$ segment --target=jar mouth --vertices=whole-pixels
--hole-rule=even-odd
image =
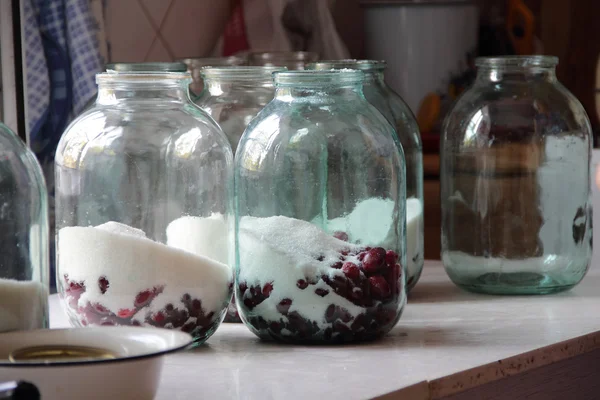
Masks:
[[[215,57],[197,58],[191,57],[178,60],[187,65],[191,69],[199,69],[203,67],[214,67],[237,66],[242,66],[247,64],[247,59],[242,57],[236,56],[231,56],[227,57]]]
[[[355,69],[367,72],[377,72],[385,70],[387,66],[386,61],[382,60],[351,59],[344,59],[340,60],[325,60],[308,64],[306,69],[315,70],[346,69]]]
[[[111,71],[118,72],[150,73],[157,72],[187,72],[187,66],[181,62],[143,62],[137,63],[133,62],[131,63],[110,63],[106,65],[106,71],[109,72]]]
[[[312,62],[318,60],[318,55],[313,52],[298,51],[298,52],[277,51],[271,52],[266,51],[264,52],[253,52],[249,53],[249,59],[259,60],[264,61],[307,61]]]
[[[183,83],[188,83],[192,81],[190,72],[153,72],[149,71],[137,72],[122,72],[108,71],[106,72],[96,74],[96,84],[108,84],[112,83],[117,84],[121,83],[163,85],[179,85]]]
[[[533,55],[529,56],[511,56],[489,57],[480,57],[475,59],[475,65],[479,68],[525,68],[534,67],[551,68],[556,66],[559,61],[558,57],[541,55]]]
[[[265,66],[236,66],[214,67],[207,66],[201,69],[201,75],[204,80],[239,81],[246,82],[265,81],[272,84],[273,78],[273,73],[287,71],[287,67]]]
[[[354,69],[330,69],[328,70],[304,70],[277,72],[273,73],[274,79],[276,86],[280,86],[315,87],[313,88],[332,86],[345,86],[362,84],[364,80],[364,72]]]

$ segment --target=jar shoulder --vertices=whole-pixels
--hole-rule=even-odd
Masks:
[[[67,127],[58,144],[56,155],[56,162],[61,165],[67,152],[71,159],[80,157],[92,150],[106,152],[150,151],[178,147],[181,151],[185,146],[187,153],[219,149],[226,153],[231,151],[229,143],[222,130],[212,117],[193,104],[176,107],[146,108],[148,109],[104,106],[92,108],[77,118]]]
[[[497,84],[491,83],[473,86],[461,95],[444,121],[442,131],[443,143],[473,141],[472,139],[492,135],[497,139],[515,140],[516,137],[536,136],[540,137],[558,135],[573,134],[591,139],[591,126],[585,110],[579,101],[560,83],[542,82],[534,85],[524,82],[512,84]]]

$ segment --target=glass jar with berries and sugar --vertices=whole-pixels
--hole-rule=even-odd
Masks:
[[[71,322],[76,326],[99,325],[140,325],[176,329],[191,333],[198,345],[207,339],[221,323],[232,294],[233,276],[229,261],[232,248],[232,151],[226,137],[214,120],[191,102],[188,92],[189,72],[143,71],[134,72],[118,71],[97,74],[99,91],[95,106],[80,116],[67,128],[58,145],[56,163],[57,276],[60,294]]]
[[[363,73],[356,70],[278,72],[274,74],[276,89],[274,100],[250,123],[239,144],[235,164],[237,303],[243,321],[258,337],[294,343],[342,343],[375,339],[387,333],[399,319],[405,303],[406,221],[406,191],[404,154],[391,125],[365,98],[362,91]]]

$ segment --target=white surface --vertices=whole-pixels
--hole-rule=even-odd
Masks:
[[[363,399],[401,389],[422,381],[429,381],[435,396],[447,394],[460,378],[466,388],[484,379],[488,381],[516,372],[517,367],[508,361],[499,365],[498,361],[600,330],[600,319],[594,318],[600,305],[600,270],[592,269],[582,283],[572,291],[555,295],[515,297],[475,295],[463,292],[450,282],[439,262],[426,261],[423,276],[411,294],[402,319],[387,337],[377,342],[353,346],[309,347],[261,343],[241,324],[222,324],[218,331],[201,348],[167,357],[157,400],[186,400],[195,398],[242,399]],[[588,349],[583,342],[554,354],[549,349],[539,350],[541,357],[527,356],[535,362],[523,362],[522,369],[553,361]],[[51,296],[52,327],[64,326],[67,322],[55,296]],[[475,367],[479,368],[444,379],[439,379]],[[600,337],[594,336],[594,343],[600,343]]]
[[[22,330],[39,329],[43,328],[47,317],[47,300],[48,292],[40,282],[30,281],[19,281],[7,279],[0,279],[0,332],[4,332],[16,330]]]
[[[97,227],[68,227],[60,229],[58,236],[58,276],[63,277],[66,273],[70,281],[85,282],[86,290],[79,299],[79,306],[85,307],[87,303],[100,304],[114,313],[132,308],[136,294],[163,285],[164,289],[150,305],[151,311],[157,311],[169,302],[176,307],[181,303],[182,296],[186,293],[202,301],[202,307],[205,313],[214,312],[219,313],[228,302],[230,294],[229,285],[232,279],[232,272],[229,266],[203,256],[197,255],[159,243],[144,237],[143,232],[119,223],[110,222]],[[104,295],[97,282],[103,275],[110,283],[108,289]]]
[[[55,345],[89,346],[106,350],[125,358],[145,355],[150,357],[122,362],[115,361],[92,363],[82,363],[72,366],[47,365],[27,368],[22,366],[17,367],[13,364],[0,362],[0,377],[4,380],[24,380],[34,383],[39,389],[44,400],[118,399],[149,400],[155,396],[164,358],[160,353],[184,347],[190,344],[192,340],[190,335],[173,330],[157,329],[103,327],[47,331],[43,330],[37,331],[7,333],[0,335],[0,359],[5,360],[12,351],[32,346]]]
[[[451,75],[462,73],[466,69],[467,53],[475,51],[477,46],[478,15],[477,6],[469,3],[447,2],[431,3],[425,4],[397,4],[365,6],[365,46],[368,59],[387,60],[386,81],[406,102],[415,115],[423,97],[430,92],[442,91],[446,93]]]

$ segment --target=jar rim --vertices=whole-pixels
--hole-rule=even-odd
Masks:
[[[356,69],[331,69],[327,70],[297,70],[277,72],[273,73],[274,79],[276,86],[320,87],[353,85],[362,84],[364,80],[364,73]]]
[[[215,79],[229,81],[242,81],[246,82],[257,81],[265,81],[272,82],[273,78],[273,73],[287,71],[287,67],[271,66],[223,66],[217,67],[205,66],[200,71],[201,76],[206,80],[210,80]]]
[[[190,72],[161,72],[157,71],[131,72],[122,72],[108,71],[96,74],[96,84],[107,83],[121,83],[144,84],[174,84],[187,83],[192,81]]]
[[[355,69],[367,72],[382,71],[386,69],[387,65],[386,61],[382,60],[360,59],[342,59],[340,60],[324,60],[311,63],[307,65],[307,69],[316,70],[341,69]]]
[[[318,54],[314,52],[302,51],[256,51],[248,54],[248,58],[251,59],[266,61],[276,60],[281,61],[316,61],[318,58]]]
[[[120,62],[118,63],[110,63],[106,65],[106,71],[124,72],[142,73],[157,72],[183,72],[187,71],[187,66],[181,62]]]
[[[205,67],[238,66],[242,66],[247,64],[247,59],[243,57],[237,56],[229,56],[225,57],[191,57],[180,59],[179,61],[185,64],[190,68],[194,69],[195,68],[199,69]]]
[[[558,64],[559,60],[557,56],[537,55],[530,55],[526,56],[509,56],[487,57],[479,57],[475,59],[475,64],[477,68],[510,67],[519,67],[523,68],[532,67],[536,67],[549,68],[554,67]]]

